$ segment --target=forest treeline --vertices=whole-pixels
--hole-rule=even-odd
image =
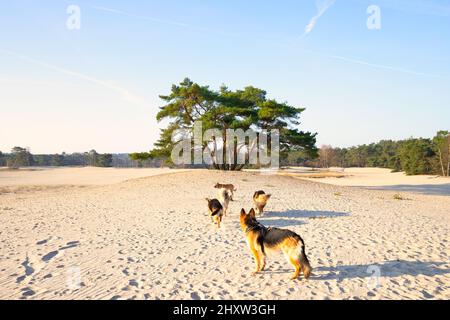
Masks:
[[[449,176],[450,172],[450,136],[449,131],[439,131],[436,136],[430,139],[426,138],[412,138],[398,141],[388,140],[383,140],[376,143],[368,144],[347,148],[334,148],[328,145],[322,146],[319,150],[319,159],[315,159],[309,160],[309,165],[319,167],[373,167],[388,168],[394,171],[404,171],[407,175],[429,174],[445,176]]]
[[[140,160],[134,160],[126,153],[111,154],[107,153],[104,154],[98,153],[95,149],[88,152],[77,153],[45,154],[32,154],[29,149],[21,147],[15,147],[8,153],[4,153],[0,151],[0,167],[18,168],[35,166],[36,167],[82,166],[81,167],[87,166],[100,167],[160,167],[163,161],[156,159],[149,159],[144,161]]]
[[[113,154],[100,154],[93,150],[83,153],[76,153],[68,154],[64,153],[60,154],[32,154],[28,149],[20,147],[14,147],[9,154],[0,153],[0,166],[6,166],[12,168],[35,166],[85,166],[108,167],[113,166]]]
[[[302,166],[326,168],[331,167],[373,167],[388,168],[394,171],[404,171],[407,175],[428,174],[450,176],[450,131],[439,131],[434,138],[412,138],[398,141],[384,140],[374,143],[346,148],[340,148],[324,145],[319,149],[318,156],[314,157],[307,151],[298,150],[288,152],[287,157],[281,160],[281,166]],[[15,146],[9,154],[0,152],[0,166],[7,166],[13,168],[32,166],[86,166],[109,167],[161,167],[168,161],[164,158],[148,159],[143,159],[135,154],[100,154],[93,150],[83,153],[34,155],[27,149]]]

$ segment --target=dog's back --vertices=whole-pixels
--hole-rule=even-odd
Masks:
[[[215,183],[217,184],[213,187],[220,189],[226,189],[230,191],[232,191],[232,192],[237,190],[233,184],[225,184]]]
[[[222,220],[223,212],[223,207],[219,200],[217,199],[209,199],[208,198],[204,199],[208,202],[208,207],[211,218],[218,226],[218,228],[220,228],[220,224]]]
[[[258,190],[260,191],[256,191],[253,196],[253,200],[256,208],[258,212],[258,214],[262,214],[267,203],[271,196],[271,194],[267,194],[262,190]]]
[[[229,190],[225,189],[226,188],[221,188],[218,193],[218,199],[220,202],[222,206],[224,211],[224,215],[226,215],[228,212],[228,208],[231,197]]]
[[[266,203],[271,196],[271,194],[267,194],[262,190],[258,190],[260,191],[256,191],[253,196],[253,200],[256,202]]]

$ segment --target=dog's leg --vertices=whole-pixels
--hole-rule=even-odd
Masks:
[[[260,265],[261,263],[260,271],[264,271],[266,264],[266,258],[265,254],[261,253],[260,258],[260,262],[261,260]]]
[[[251,251],[254,257],[255,265],[255,267],[254,274],[258,273],[260,270],[260,261],[259,254],[257,250],[253,248],[251,248]]]
[[[301,270],[299,260],[295,258],[289,257],[289,262],[294,266],[295,270],[294,274],[291,278],[291,280],[293,280],[297,279],[299,275]]]
[[[300,273],[301,268],[300,267],[300,262],[297,255],[296,254],[295,250],[286,249],[282,249],[282,250],[287,261],[295,268],[295,272],[294,273],[290,279],[293,280],[297,279]]]
[[[264,206],[263,205],[259,205],[258,208],[258,215],[261,216],[262,216],[264,210]]]

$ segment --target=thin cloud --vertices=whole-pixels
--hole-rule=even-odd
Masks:
[[[427,74],[428,73],[417,72],[412,70],[400,68],[392,66],[376,64],[368,62],[361,60],[353,59],[340,56],[332,55],[328,56],[328,57],[352,63],[357,64],[363,65],[376,68],[383,69],[400,72],[414,75],[418,76],[439,77],[441,77],[439,75]]]
[[[144,99],[136,95],[130,91],[118,85],[83,74],[76,71],[71,70],[52,65],[42,61],[37,60],[21,54],[8,50],[0,49],[0,53],[6,54],[22,60],[57,72],[63,74],[84,80],[91,83],[98,85],[116,92],[121,95],[124,100],[133,104],[141,106],[147,105]]]
[[[313,30],[317,23],[319,19],[335,2],[335,0],[316,0],[316,2],[317,14],[313,17],[311,19],[305,28],[303,36],[305,36],[311,32]]]
[[[167,20],[135,14],[112,8],[100,6],[92,5],[87,6],[92,9],[116,14],[129,17],[150,21],[158,23],[167,24],[182,27],[188,27],[189,25],[185,23],[175,21]]]
[[[322,56],[333,59],[344,61],[350,63],[362,65],[367,66],[374,68],[382,69],[387,70],[399,72],[413,75],[417,76],[436,77],[441,77],[440,75],[430,74],[419,72],[412,70],[396,67],[387,65],[377,64],[361,60],[335,55],[320,55]]]
[[[109,7],[100,6],[94,5],[85,5],[91,9],[123,16],[128,17],[139,19],[156,23],[170,25],[178,27],[187,28],[195,31],[202,32],[218,34],[222,36],[233,37],[241,36],[240,34],[211,28],[205,28],[195,27],[186,23],[171,20],[167,20],[154,17],[144,16]]]

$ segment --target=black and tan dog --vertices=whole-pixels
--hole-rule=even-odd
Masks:
[[[220,228],[220,224],[222,220],[223,216],[223,207],[218,199],[212,199],[205,198],[208,203],[208,207],[210,216],[212,221],[217,224],[218,228]]]
[[[272,194],[266,194],[264,191],[260,190],[261,191],[256,191],[253,196],[253,201],[258,214],[261,215],[262,215],[263,212],[268,200],[270,199],[271,195]]]
[[[243,208],[240,214],[240,224],[242,229],[245,233],[246,239],[255,260],[255,273],[264,270],[266,264],[265,259],[267,253],[281,251],[289,262],[294,266],[295,272],[291,279],[296,279],[299,275],[302,271],[305,278],[309,278],[312,270],[305,252],[305,245],[302,238],[294,232],[286,229],[268,228],[264,226],[256,220],[254,208],[247,214]]]

